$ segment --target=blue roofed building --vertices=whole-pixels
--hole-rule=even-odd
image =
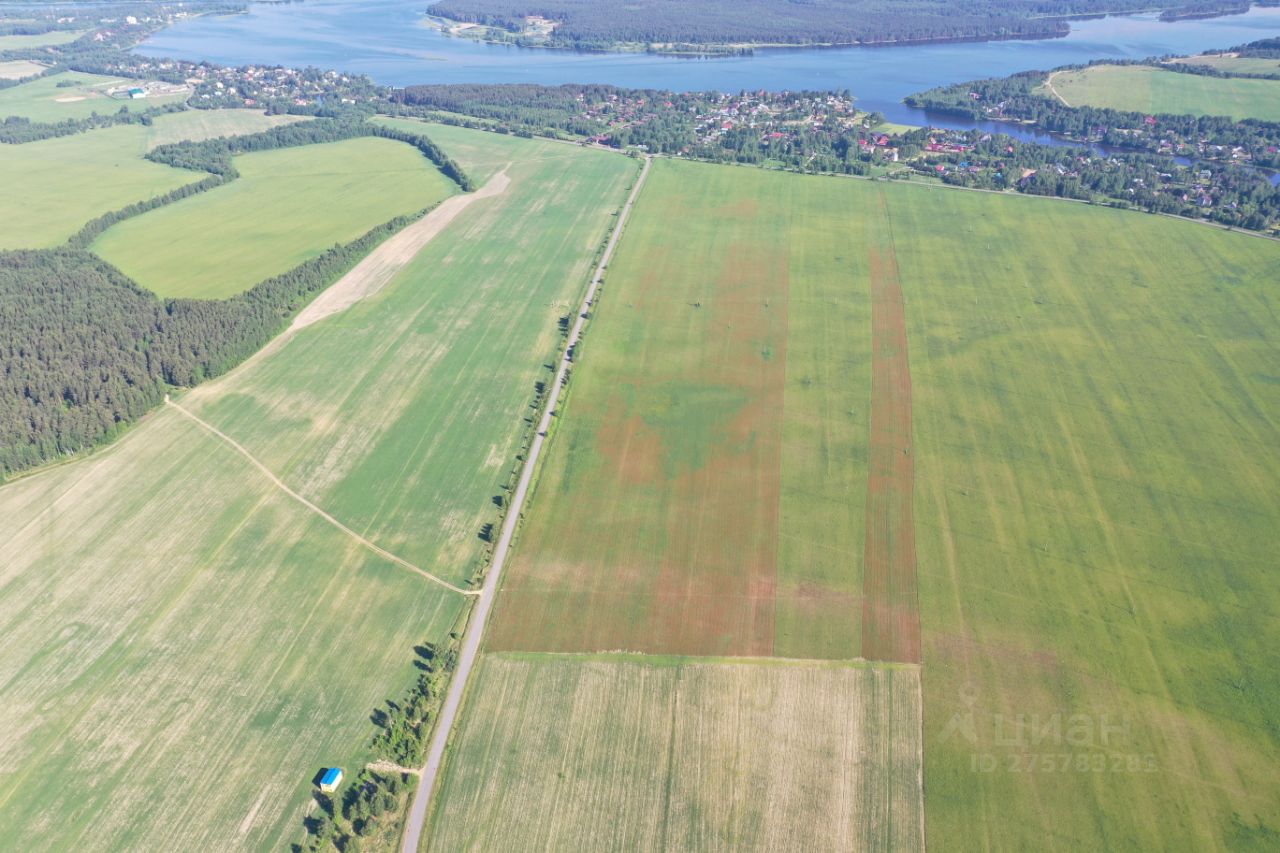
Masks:
[[[328,793],[335,791],[341,783],[343,778],[343,772],[341,768],[327,768],[322,774],[319,785],[321,791]]]

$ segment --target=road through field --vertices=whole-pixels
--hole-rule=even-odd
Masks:
[[[581,337],[585,318],[632,209],[648,174],[652,160],[646,156],[642,168],[628,197],[618,215],[616,224],[597,265],[575,322],[568,337],[545,408],[534,436],[495,549],[493,559],[475,610],[470,618],[454,674],[434,729],[428,754],[411,807],[401,846],[403,853],[414,853],[418,850],[428,808],[441,766],[451,730],[476,658],[487,620],[514,534],[560,393],[566,381],[575,348]]]

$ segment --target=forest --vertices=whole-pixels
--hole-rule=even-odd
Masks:
[[[85,249],[97,235],[116,222],[236,179],[233,154],[373,135],[411,143],[465,189],[472,185],[468,176],[427,138],[357,121],[317,120],[240,137],[159,146],[147,156],[156,162],[209,173],[205,179],[160,197],[104,215],[86,224],[62,249],[0,252],[0,466],[0,478],[91,447],[114,436],[159,402],[166,386],[190,386],[227,371],[267,343],[299,309],[380,243],[422,214],[397,217],[349,243],[337,245],[286,273],[267,279],[242,294],[223,300],[171,299],[161,301]]]
[[[668,45],[783,44],[866,44],[911,41],[1061,36],[1069,26],[1060,16],[1103,13],[1131,9],[1132,5],[1113,0],[915,0],[900,2],[877,0],[705,0],[695,3],[673,0],[442,0],[429,7],[428,13],[454,21],[483,24],[514,35],[524,32],[526,16],[539,16],[559,23],[548,39],[530,41],[548,46],[582,49],[611,49],[623,44]],[[1213,14],[1239,6],[1240,0],[1158,0],[1143,7],[1171,11],[1194,8],[1196,14]]]

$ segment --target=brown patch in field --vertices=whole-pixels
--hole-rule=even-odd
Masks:
[[[914,465],[912,442],[912,395],[904,301],[896,259],[891,239],[883,246],[872,245],[869,251],[869,265],[872,313],[872,383],[864,563],[864,588],[861,654],[868,660],[921,662],[919,612],[916,585],[916,542],[913,513]]]
[[[724,335],[723,356],[700,372],[708,382],[745,389],[749,400],[727,424],[705,463],[695,470],[682,471],[671,486],[676,495],[670,504],[681,512],[668,521],[668,541],[656,585],[653,639],[658,653],[725,653],[767,656],[773,654],[781,487],[781,424],[785,381],[786,293],[788,275],[785,257],[741,246],[731,253],[705,310],[711,311],[711,327]]]
[[[616,476],[617,481],[631,485],[657,483],[663,475],[663,447],[661,438],[657,430],[647,425],[638,414],[627,415],[627,407],[616,396],[610,400],[606,414],[596,436],[596,445],[606,464]]]

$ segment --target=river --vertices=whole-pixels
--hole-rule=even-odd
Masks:
[[[891,121],[907,124],[935,123],[951,127],[975,127],[955,117],[931,117],[900,102],[905,95],[940,85],[1105,58],[1118,59],[1201,52],[1280,34],[1280,8],[1253,7],[1248,13],[1211,19],[1160,22],[1153,14],[1074,21],[1070,35],[1057,39],[946,43],[879,47],[761,50],[750,56],[708,58],[570,52],[491,45],[446,36],[425,24],[424,10],[431,0],[310,0],[291,4],[254,4],[247,14],[203,17],[185,21],[156,34],[137,49],[145,55],[211,61],[226,65],[259,64],[321,67],[366,74],[379,83],[398,86],[421,83],[607,83],[626,87],[734,91],[746,89],[848,89],[863,109],[881,112]],[[990,129],[1044,142],[1046,135],[992,123]]]

